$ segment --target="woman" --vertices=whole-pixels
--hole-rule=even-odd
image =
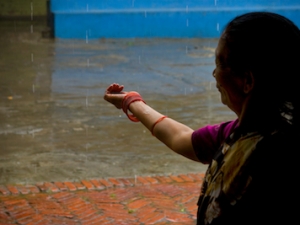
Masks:
[[[236,120],[214,125],[208,125],[197,130],[192,129],[165,116],[148,106],[137,92],[123,92],[123,85],[113,84],[109,86],[105,94],[104,99],[123,110],[132,121],[141,121],[152,133],[156,137],[174,151],[192,160],[198,161],[209,165],[202,187],[198,205],[197,224],[270,224],[277,223],[285,224],[296,223],[299,198],[296,182],[298,173],[296,152],[299,148],[297,141],[300,137],[299,132],[299,100],[297,86],[300,57],[300,32],[293,22],[278,14],[267,12],[252,12],[237,17],[228,23],[220,38],[215,53],[215,59],[216,67],[213,72],[220,95],[222,103],[228,106],[237,116]]]

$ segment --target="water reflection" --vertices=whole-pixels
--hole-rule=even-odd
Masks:
[[[134,124],[125,117],[122,112],[103,100],[104,89],[112,82],[124,83],[126,91],[134,90],[139,91],[149,105],[161,112],[195,129],[208,123],[214,123],[229,119],[234,117],[220,102],[211,73],[214,66],[214,49],[218,40],[174,39],[127,39],[83,41],[73,40],[53,40],[41,38],[36,25],[33,33],[26,29],[28,24],[20,24],[1,26],[1,70],[0,93],[1,97],[0,112],[0,183],[31,183],[42,181],[76,180],[93,178],[159,174],[194,172],[204,171],[206,167],[198,163],[192,162],[172,152],[157,140],[140,123]]]

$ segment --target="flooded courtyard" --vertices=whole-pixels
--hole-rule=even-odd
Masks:
[[[139,123],[132,123],[122,112],[102,99],[107,86],[114,82],[125,85],[125,91],[138,91],[143,97],[147,104],[164,114],[195,129],[207,124],[211,124],[235,118],[234,114],[221,104],[220,97],[211,74],[214,67],[214,52],[218,39],[128,39],[66,40],[43,38],[42,33],[46,25],[42,22],[29,23],[25,21],[0,21],[0,28],[0,180],[0,184],[31,183],[46,181],[71,181],[104,177],[132,177],[136,175],[173,174],[192,172],[205,172],[206,166],[187,159],[171,151],[154,137]]]

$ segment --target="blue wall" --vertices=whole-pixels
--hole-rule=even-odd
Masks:
[[[219,37],[220,33],[229,20],[240,14],[252,11],[268,11],[278,13],[287,17],[300,27],[300,0],[206,0],[121,0],[51,0],[51,10],[54,14],[54,35],[58,38],[73,38],[84,39],[107,38],[157,37],[186,38],[196,38],[194,37],[206,38]]]

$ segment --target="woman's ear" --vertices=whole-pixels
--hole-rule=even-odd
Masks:
[[[246,71],[244,74],[244,90],[243,90],[245,94],[247,94],[251,92],[254,88],[255,83],[255,79],[253,75],[252,71]]]

